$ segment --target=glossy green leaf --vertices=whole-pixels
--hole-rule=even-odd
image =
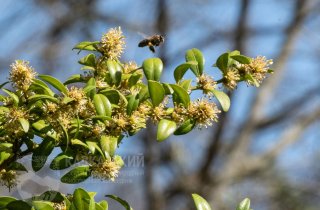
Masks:
[[[165,94],[167,95],[171,95],[175,92],[174,91],[170,85],[171,84],[166,83],[162,83],[163,87],[165,91]]]
[[[250,200],[247,198],[244,199],[244,200],[240,202],[241,203],[237,206],[236,210],[250,210]]]
[[[71,76],[62,84],[66,85],[79,82],[83,82],[84,80],[82,76],[80,75],[82,74],[76,74]]]
[[[49,201],[57,203],[60,203],[64,201],[64,197],[61,193],[56,191],[50,190],[51,191],[47,191],[38,196],[35,196],[37,197],[32,199],[34,200],[38,200]]]
[[[189,80],[185,80],[180,83],[180,86],[187,91],[189,91],[189,90],[191,86],[192,81],[190,78]]]
[[[175,80],[177,83],[182,79],[184,75],[191,66],[196,66],[198,64],[197,61],[193,60],[191,61],[189,61],[180,65],[175,68],[174,72],[174,76]]]
[[[93,67],[97,66],[96,65],[96,59],[94,54],[91,53],[87,55],[79,60],[78,62],[83,65]]]
[[[0,152],[5,151],[11,151],[13,146],[13,144],[11,143],[7,143],[3,142],[5,143],[0,143]]]
[[[230,57],[229,53],[223,53],[223,54],[219,56],[216,62],[216,66],[223,72],[226,72],[229,66],[230,58]]]
[[[18,106],[19,102],[19,98],[16,94],[11,91],[7,89],[3,88],[2,90],[9,95],[12,99],[15,106]]]
[[[191,65],[191,67],[190,67],[192,71],[197,77],[203,74],[204,68],[205,60],[203,56],[201,51],[198,49],[195,48],[188,50],[185,55],[185,58],[187,62],[193,61],[198,63],[195,65]]]
[[[76,210],[96,210],[94,209],[95,205],[94,202],[93,202],[91,197],[88,192],[80,188],[79,188],[75,190],[73,196],[73,203],[75,207]]]
[[[104,155],[104,154],[99,146],[97,142],[91,141],[86,141],[86,143],[88,146],[88,147],[92,154],[94,154],[97,150],[103,157]]]
[[[113,136],[110,136],[102,135],[100,139],[100,145],[102,150],[105,154],[106,158],[108,156],[113,157],[118,144],[118,138]]]
[[[107,63],[108,70],[113,83],[117,86],[120,84],[122,75],[122,69],[121,65],[117,62],[113,60],[108,60]]]
[[[142,102],[149,98],[149,91],[148,86],[143,84],[143,86],[142,86],[138,95],[139,101]]]
[[[0,89],[4,87],[4,86],[10,82],[7,82],[9,81],[5,82],[1,84],[0,85]]]
[[[86,87],[88,86],[92,87],[92,86],[96,87],[96,82],[95,78],[91,77],[93,78],[90,78],[87,82]],[[88,92],[85,94],[92,99],[93,99],[93,98],[96,93],[96,88],[93,89],[92,89]]]
[[[56,78],[49,75],[39,75],[40,78],[51,85],[59,91],[67,95],[68,90],[65,85],[64,85],[57,79]]]
[[[68,172],[61,178],[61,182],[70,184],[74,184],[82,182],[87,179],[91,175],[91,171],[89,166],[79,166],[75,168]]]
[[[95,42],[87,41],[83,41],[85,42],[81,42],[77,44],[77,45],[73,47],[73,49],[77,49],[81,50],[79,52],[82,50],[93,51],[97,51],[96,46],[96,45],[100,43],[100,41],[93,41]]]
[[[45,138],[34,151],[32,155],[32,167],[34,171],[39,171],[45,164],[48,157],[51,153],[53,150],[55,146],[55,142],[49,138]]]
[[[173,98],[174,102],[176,102],[178,104],[182,104],[186,107],[188,107],[188,106],[190,102],[190,97],[187,91],[183,88],[177,85],[172,84],[170,85],[171,87],[174,91]]]
[[[15,200],[17,201],[13,201],[9,203],[6,207],[7,210],[31,210],[32,207],[27,203],[21,200]]]
[[[157,139],[158,141],[162,141],[166,139],[172,134],[174,133],[177,127],[176,123],[173,121],[165,119],[161,119],[158,125],[157,134]]]
[[[131,75],[128,81],[128,86],[131,87],[137,84],[137,83],[142,77],[142,75],[138,73],[135,73],[131,74]]]
[[[14,154],[11,153],[6,151],[2,151],[1,153],[0,151],[0,165],[9,158],[12,157],[10,156]]]
[[[251,58],[243,55],[234,55],[229,57],[231,57],[231,58],[237,61],[242,64],[249,64],[251,62]]]
[[[25,133],[27,133],[29,130],[29,121],[23,118],[19,118],[18,121],[19,119],[20,124],[22,127]]]
[[[211,90],[211,91],[215,97],[216,97],[220,104],[223,110],[223,111],[227,112],[229,109],[231,104],[229,96],[225,93],[221,91],[215,90]]]
[[[50,204],[50,202],[46,201],[32,201],[32,205],[34,208],[34,210],[54,210],[54,209]]]
[[[108,205],[107,201],[103,200],[97,203],[96,204],[96,210],[108,210]]]
[[[250,74],[246,74],[245,76],[245,80],[248,81],[249,81],[253,84],[254,84],[255,87],[259,87],[260,85],[258,81]]]
[[[151,80],[148,80],[148,83],[149,93],[153,106],[158,106],[164,99],[165,95],[165,91],[163,87],[159,82]]]
[[[1,196],[0,199],[0,209],[6,209],[3,207],[5,207],[11,202],[15,201],[16,199],[17,198],[6,196]]]
[[[107,97],[102,94],[95,94],[93,99],[93,103],[95,107],[96,111],[98,115],[107,116],[111,117],[112,109],[111,104]]]
[[[7,168],[7,169],[12,170],[19,171],[23,171],[28,172],[24,165],[18,162],[12,162]]]
[[[88,145],[81,141],[82,140],[76,139],[72,139],[71,142],[72,145],[79,145],[86,148],[87,149],[88,149]]]
[[[91,85],[87,85],[83,90],[85,94],[90,93],[93,89],[95,92],[96,86],[92,85]]]
[[[54,96],[54,92],[49,88],[47,84],[42,81],[43,80],[34,79],[32,83],[32,84],[29,89],[35,90],[38,93],[48,95],[50,96]]]
[[[48,100],[52,102],[58,103],[59,100],[56,98],[52,96],[40,94],[35,94],[37,95],[33,95],[28,98],[31,103],[35,103],[36,101],[43,100]]]
[[[197,209],[198,210],[211,210],[211,208],[207,201],[203,198],[197,194],[192,194],[192,197],[194,201],[195,205]]]
[[[70,152],[66,151],[59,154],[53,159],[50,165],[50,168],[53,170],[60,170],[65,169],[69,167],[75,163],[74,155]]]
[[[128,99],[127,110],[127,114],[129,115],[133,114],[131,113],[136,110],[139,104],[139,100],[138,95],[131,95],[131,97],[130,95]]]
[[[145,75],[147,79],[148,80],[152,80],[159,81],[162,73],[163,68],[163,64],[161,59],[159,58],[151,58],[147,59],[143,62],[142,67]]]
[[[183,135],[189,133],[194,128],[196,124],[194,120],[193,119],[189,119],[185,121],[177,128],[177,129],[174,133],[174,135]]]
[[[126,210],[133,210],[133,209],[128,203],[128,202],[122,199],[117,196],[113,195],[106,195],[106,197],[108,197],[116,201],[122,205]]]

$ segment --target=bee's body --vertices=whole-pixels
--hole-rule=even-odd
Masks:
[[[164,42],[164,37],[161,35],[154,35],[149,37],[148,37],[145,39],[139,42],[138,46],[141,47],[143,47],[148,46],[150,50],[154,53],[155,53],[155,48],[153,47],[158,46]]]

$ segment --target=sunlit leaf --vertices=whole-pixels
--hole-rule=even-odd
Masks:
[[[223,111],[227,112],[229,109],[231,104],[229,96],[225,93],[221,91],[215,90],[211,90],[211,91],[215,97],[216,97],[220,104],[223,110]]]
[[[39,75],[40,78],[51,85],[59,91],[65,94],[67,94],[68,90],[65,85],[64,85],[57,79],[56,78],[49,75]]]
[[[159,81],[162,73],[163,68],[163,64],[160,58],[150,58],[148,59],[147,59],[143,62],[142,67],[145,75],[147,79],[148,80],[152,80]]]
[[[174,91],[173,98],[174,102],[176,102],[178,104],[182,104],[186,107],[188,107],[188,106],[190,102],[190,97],[187,91],[183,88],[177,85],[172,84],[170,85],[171,87]]]
[[[205,60],[202,54],[202,52],[198,49],[195,48],[188,50],[185,55],[185,58],[187,62],[188,62],[192,61],[198,63],[194,65],[192,65],[190,67],[192,71],[197,77],[203,74],[204,68]]]
[[[161,119],[158,125],[157,134],[157,139],[158,141],[162,141],[166,139],[172,134],[174,133],[177,127],[176,123],[173,121],[165,119]]]
[[[244,200],[240,202],[241,203],[237,206],[236,210],[250,210],[250,200],[247,198],[244,199]]]
[[[61,178],[61,182],[70,184],[74,184],[82,182],[88,178],[91,174],[91,171],[89,166],[78,166],[67,173]]]
[[[107,195],[105,196],[111,198],[119,203],[127,210],[133,210],[133,209],[128,203],[128,202],[122,199],[117,196],[113,195]]]
[[[160,83],[156,81],[148,80],[149,93],[153,106],[158,106],[164,99],[165,95],[165,91],[161,84]]]
[[[198,64],[197,61],[193,60],[194,61],[189,61],[180,65],[175,68],[174,72],[174,76],[175,80],[177,83],[182,79],[184,75],[191,66],[196,66]]]
[[[192,197],[194,201],[195,205],[197,209],[198,210],[211,210],[211,208],[207,201],[204,198],[197,194],[192,194]]]

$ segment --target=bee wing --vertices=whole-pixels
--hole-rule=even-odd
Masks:
[[[145,39],[149,37],[149,36],[141,32],[136,32]]]

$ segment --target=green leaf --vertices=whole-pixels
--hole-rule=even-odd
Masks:
[[[93,100],[94,105],[96,110],[98,114],[99,115],[111,117],[112,109],[111,104],[107,97],[102,94],[95,94]]]
[[[122,205],[126,210],[133,210],[133,209],[128,203],[128,202],[122,199],[117,196],[113,195],[106,195],[106,197],[108,197],[116,201]]]
[[[0,89],[4,87],[4,86],[10,82],[7,82],[9,81],[5,82],[0,85]]]
[[[187,62],[192,61],[196,61],[197,63],[197,65],[193,65],[190,67],[192,71],[197,77],[203,74],[204,68],[205,60],[203,56],[201,51],[198,49],[194,48],[189,50],[188,50],[185,55],[185,58]]]
[[[91,197],[88,192],[87,192],[81,188],[77,188],[74,192],[73,197],[73,203],[75,207],[76,210],[94,210],[94,206],[95,206],[93,201]]]
[[[67,173],[61,178],[61,182],[70,184],[74,184],[82,182],[87,179],[91,175],[91,171],[89,166],[78,166]]]
[[[147,59],[143,62],[142,67],[145,75],[147,79],[148,80],[152,80],[159,81],[162,73],[163,68],[163,64],[161,59],[159,58],[151,58]]]
[[[2,90],[9,95],[12,99],[15,106],[18,106],[19,102],[19,98],[16,94],[11,91],[7,89],[3,88]]]
[[[37,95],[33,95],[29,97],[30,104],[31,103],[33,103],[39,100],[48,100],[53,102],[58,103],[59,100],[56,98],[52,96],[39,94],[35,94]]]
[[[69,167],[75,163],[75,161],[73,153],[67,151],[59,154],[53,159],[50,165],[50,168],[53,170],[60,170],[65,169]]]
[[[0,165],[9,158],[11,157],[12,153],[6,151],[2,151],[1,153],[0,151]]]
[[[104,154],[99,146],[97,142],[91,141],[86,141],[86,143],[88,146],[88,147],[92,154],[94,154],[97,150],[103,157],[104,155]]]
[[[165,95],[165,91],[163,87],[159,82],[151,80],[148,80],[148,83],[149,93],[152,103],[154,107],[158,106],[164,99]]]
[[[180,65],[175,68],[174,72],[174,76],[175,80],[177,83],[181,80],[188,69],[192,67],[190,66],[196,66],[198,64],[197,61],[193,60],[194,61],[189,61]]]
[[[241,203],[237,206],[236,210],[250,210],[250,200],[247,198],[244,199],[244,200],[240,202]]]
[[[79,82],[83,82],[84,80],[82,76],[80,75],[82,74],[76,74],[71,76],[62,84],[66,85]]]
[[[23,171],[28,172],[24,165],[18,162],[12,162],[7,168],[7,169],[12,170],[19,171]]]
[[[231,58],[237,61],[242,64],[250,64],[251,60],[251,58],[243,55],[234,55],[232,56],[231,57]]]
[[[195,205],[197,209],[198,210],[211,210],[211,208],[207,201],[203,198],[197,194],[192,194],[192,197],[194,201]]]
[[[91,92],[93,89],[95,92],[96,86],[92,85],[87,85],[83,90],[85,94],[87,94]]]
[[[78,61],[79,63],[86,66],[95,67],[96,65],[96,58],[94,54],[91,53],[86,56],[82,58]]]
[[[158,125],[157,134],[157,141],[162,141],[169,137],[170,135],[174,133],[177,127],[176,123],[173,121],[172,121],[165,119],[161,119]]]
[[[0,209],[6,209],[3,207],[5,207],[10,203],[16,200],[16,198],[7,196],[1,196],[0,199]]]
[[[34,79],[32,83],[32,84],[29,89],[37,91],[38,94],[40,89],[42,91],[39,93],[51,96],[54,96],[54,92],[49,88],[47,84],[42,81],[43,80]]]
[[[105,157],[109,157],[107,156],[113,157],[118,144],[118,138],[113,136],[110,136],[102,135],[100,139],[100,145],[102,150],[105,154]]]
[[[223,54],[219,56],[216,62],[216,66],[223,72],[226,72],[229,66],[230,58],[230,57],[229,53],[223,53]]]
[[[148,86],[143,84],[143,86],[142,86],[138,95],[139,101],[142,102],[149,98],[149,91]]]
[[[11,210],[31,210],[32,207],[27,203],[21,200],[15,200],[17,201],[13,201],[9,203],[6,207],[6,209]]]
[[[120,84],[122,75],[122,69],[121,65],[117,62],[113,60],[108,60],[107,63],[108,70],[109,72],[113,83],[117,86]]]
[[[10,149],[14,146],[13,145],[12,143],[0,143],[0,152],[5,151],[10,151],[13,149]]]
[[[73,49],[77,49],[81,50],[79,52],[82,50],[93,51],[97,51],[97,49],[96,45],[100,43],[100,41],[93,41],[95,42],[88,41],[84,41],[77,44],[77,45],[73,47]]]
[[[187,91],[189,91],[189,90],[191,86],[192,81],[190,78],[189,80],[185,80],[180,83],[180,86]]]
[[[170,85],[171,87],[174,91],[173,98],[174,102],[179,103],[177,104],[182,104],[186,107],[188,107],[188,106],[190,102],[190,97],[187,91],[183,88],[177,85],[172,84]]]
[[[88,86],[92,86],[96,87],[96,82],[95,77],[94,79],[93,77],[89,79],[86,85],[86,87]],[[93,89],[89,91],[86,95],[92,99],[93,99],[93,98],[96,93],[96,89]]]
[[[53,150],[55,146],[55,142],[51,139],[49,138],[45,138],[34,151],[32,155],[32,167],[35,172],[40,170],[45,164],[48,157],[51,153]]]
[[[193,119],[189,119],[185,121],[184,121],[174,133],[174,135],[183,135],[189,133],[194,128],[196,124],[194,120]]]
[[[56,78],[49,75],[39,75],[40,78],[46,82],[47,82],[55,88],[62,93],[65,93],[63,94],[67,95],[68,89],[57,79]]]
[[[131,97],[130,95],[128,99],[127,110],[127,114],[129,115],[133,114],[131,113],[136,110],[139,104],[139,95],[131,95]]]
[[[130,77],[128,81],[129,88],[130,87],[131,87],[137,84],[138,81],[142,78],[142,74],[137,73],[133,73]]]
[[[28,133],[29,129],[29,121],[23,118],[20,118],[18,119],[25,133]]]
[[[32,204],[35,210],[54,210],[54,209],[50,204],[50,202],[46,201],[32,201]]]
[[[258,81],[250,74],[246,74],[245,76],[245,80],[248,81],[249,81],[254,84],[255,87],[259,87],[260,85]]]
[[[223,111],[227,112],[229,109],[231,104],[230,99],[228,95],[221,91],[215,90],[211,90],[211,91],[215,97],[216,97],[220,104],[223,110]]]
[[[97,203],[96,204],[96,210],[108,210],[108,205],[107,201],[103,200]]]
[[[271,74],[275,73],[274,72],[274,70],[270,69],[268,69],[267,72]]]
[[[82,140],[76,139],[72,139],[71,142],[72,145],[79,145],[85,147],[87,149],[88,149],[88,145],[81,141]]]
[[[57,203],[60,203],[64,201],[64,196],[59,192],[51,190],[52,191],[47,191],[38,196],[37,195],[35,199],[32,200],[38,200],[49,201]]]

